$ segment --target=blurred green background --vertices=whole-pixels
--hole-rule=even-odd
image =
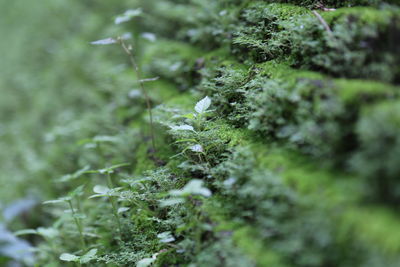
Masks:
[[[113,25],[113,16],[123,11],[126,6],[126,1],[97,1],[87,0],[83,1],[47,0],[36,1],[24,0],[0,0],[0,36],[0,150],[0,244],[0,254],[23,261],[31,261],[31,254],[26,251],[27,244],[10,235],[9,231],[41,225],[46,218],[38,218],[39,214],[38,210],[31,210],[34,204],[53,197],[60,188],[55,187],[52,179],[68,173],[77,160],[75,156],[79,149],[75,142],[88,132],[95,132],[112,120],[104,107],[108,102],[109,93],[118,82],[115,76],[120,70],[117,63],[107,59],[120,55],[106,49],[93,49],[88,42],[119,32]],[[81,124],[77,119],[82,119],[82,113],[86,116],[98,115],[97,120],[83,120]],[[13,229],[6,229],[4,223],[12,225]],[[0,265],[7,260],[0,255]],[[13,220],[18,214],[19,220]]]

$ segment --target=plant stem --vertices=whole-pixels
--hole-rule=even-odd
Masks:
[[[147,108],[149,114],[150,124],[150,131],[152,144],[153,152],[157,151],[156,150],[155,141],[154,126],[153,121],[152,108],[150,98],[146,90],[145,89],[144,82],[142,79],[141,73],[137,63],[135,59],[134,55],[129,47],[127,47],[124,41],[120,38],[119,40],[122,47],[126,54],[129,56],[130,62],[134,71],[136,74],[139,85],[142,92],[145,97]]]
[[[117,222],[120,235],[122,235],[122,228],[120,220],[118,215],[118,211],[117,204],[114,197],[110,195],[109,197],[112,208],[113,214]],[[110,189],[114,188],[110,173],[107,173],[107,180],[108,186]]]
[[[72,204],[72,201],[70,200],[68,200],[68,203],[74,219],[74,221],[77,227],[80,237],[82,248],[84,250],[86,250],[86,244],[83,233],[82,224],[81,224],[79,219],[76,216],[76,214]]]

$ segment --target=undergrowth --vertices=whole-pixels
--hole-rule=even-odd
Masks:
[[[19,124],[0,123],[1,149],[8,143],[20,145],[10,155],[14,162],[8,163],[1,180],[4,185],[9,177],[17,177],[10,183],[19,196],[30,196],[34,204],[24,207],[4,221],[4,226],[14,232],[15,240],[0,243],[0,264],[21,264],[43,266],[202,266],[397,266],[399,261],[399,217],[395,214],[400,199],[398,175],[400,150],[398,87],[399,75],[398,58],[399,10],[394,1],[264,1],[136,0],[117,4],[115,0],[95,7],[91,1],[72,6],[87,15],[93,7],[99,14],[70,23],[69,30],[84,27],[82,35],[71,41],[63,38],[69,53],[59,53],[60,45],[46,47],[50,63],[39,63],[49,72],[42,82],[49,87],[31,93],[22,75],[0,81],[0,87],[18,88],[19,99],[32,98],[33,106],[41,109],[29,115],[30,108],[22,108],[28,101],[17,102],[22,115],[34,121]],[[26,242],[34,245],[30,258],[4,252],[13,242]],[[111,9],[116,15],[113,26],[101,22]],[[14,104],[1,104],[1,111],[11,115]],[[47,42],[58,32],[49,26]],[[53,4],[58,12],[67,6],[58,2]],[[12,96],[0,103],[15,103]],[[11,193],[5,192],[2,198],[11,199]],[[86,46],[75,45],[84,38]],[[62,76],[72,80],[67,86]],[[43,84],[35,80],[35,89]],[[42,27],[48,23],[38,19]],[[8,157],[0,152],[0,159]],[[3,213],[7,215],[8,202]]]

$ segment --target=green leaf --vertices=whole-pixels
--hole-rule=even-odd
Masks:
[[[72,198],[70,197],[64,197],[54,200],[49,200],[42,203],[44,204],[52,204],[67,203],[67,202],[72,200]]]
[[[194,131],[194,128],[192,126],[188,125],[180,125],[178,126],[171,126],[169,127],[173,130],[180,131]]]
[[[190,146],[189,149],[194,152],[203,153],[204,151],[203,147],[199,144],[195,144],[197,145]]]
[[[129,163],[120,163],[122,164],[118,164],[108,167],[107,167],[103,169],[99,169],[98,172],[101,174],[109,174],[113,173],[115,169],[126,166],[128,166],[131,164]]]
[[[131,208],[127,207],[122,207],[118,208],[117,214],[118,213],[123,213],[129,210]]]
[[[203,186],[203,181],[198,179],[193,179],[186,184],[183,189],[179,190],[172,190],[170,191],[170,195],[174,196],[178,196],[199,195],[206,197],[210,197],[212,193],[211,192],[208,188],[204,187]]]
[[[164,232],[157,235],[157,236],[160,240],[161,243],[169,243],[175,241],[175,239],[171,233],[170,231],[166,231],[168,232]]]
[[[83,191],[85,185],[80,185],[82,186],[78,186],[76,189],[69,193],[69,197],[74,198],[74,197],[83,195],[84,191],[84,189]]]
[[[70,262],[78,262],[80,258],[77,256],[72,254],[66,253],[62,253],[59,258],[60,260]]]
[[[194,119],[196,115],[192,113],[188,113],[188,114],[183,115],[180,117],[186,118],[192,120]]]
[[[156,253],[150,258],[145,258],[143,259],[138,262],[137,261],[136,267],[147,267],[153,264],[155,261],[157,257],[158,253]]]
[[[160,202],[160,206],[163,207],[173,206],[179,204],[184,203],[185,201],[185,199],[181,198],[171,198],[169,199],[161,200]]]
[[[116,23],[114,24],[118,24],[129,21],[130,20],[133,18],[138,16],[142,14],[142,10],[140,8],[138,9],[130,9],[128,10],[123,14],[119,16],[117,16],[114,22]]]
[[[84,264],[89,262],[94,259],[96,254],[97,254],[97,249],[91,249],[91,250],[82,256],[80,258],[80,263]]]
[[[59,231],[57,229],[53,228],[48,228],[40,227],[37,229],[37,233],[42,236],[48,238],[52,239],[53,238],[57,237],[59,235]]]
[[[38,234],[38,232],[36,230],[32,229],[25,229],[21,230],[14,232],[14,235],[17,236],[31,234]]]
[[[87,172],[90,168],[88,165],[83,168],[79,170],[72,174],[69,174],[65,175],[58,179],[58,182],[68,182],[75,179],[79,178],[79,177]]]
[[[93,193],[94,192],[98,194],[106,194],[111,190],[107,187],[102,185],[95,185],[93,189]]]
[[[210,106],[211,104],[211,100],[207,95],[206,97],[199,101],[195,106],[195,111],[200,114],[201,114],[205,113]]]
[[[113,38],[105,38],[107,39],[103,39],[91,42],[90,44],[95,45],[108,45],[117,43],[117,40]]]

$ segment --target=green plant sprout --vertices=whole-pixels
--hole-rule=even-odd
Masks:
[[[97,249],[91,249],[85,254],[81,256],[73,255],[75,254],[65,253],[61,254],[59,258],[60,260],[68,262],[75,262],[79,267],[80,265],[88,263],[94,259],[97,253]]]
[[[96,194],[89,197],[89,198],[102,197],[108,197],[110,201],[112,207],[112,211],[116,221],[117,221],[119,233],[122,235],[122,225],[118,213],[124,212],[118,208],[117,198],[118,200],[118,196],[117,192],[122,188],[114,188],[114,184],[112,180],[112,176],[111,176],[115,169],[122,167],[129,166],[129,163],[122,163],[101,169],[88,171],[85,173],[92,173],[105,174],[107,178],[107,187],[99,185],[97,185],[92,189]]]
[[[96,45],[105,45],[116,44],[120,45],[123,50],[127,55],[129,59],[132,68],[136,75],[137,81],[139,83],[140,89],[145,98],[147,108],[150,122],[150,131],[153,153],[156,153],[155,135],[153,119],[151,100],[149,95],[145,87],[145,82],[149,82],[154,81],[158,79],[158,77],[146,79],[145,80],[142,76],[141,70],[136,60],[132,45],[128,45],[126,42],[127,39],[131,38],[131,34],[126,34],[115,38],[109,38],[91,42],[91,44]],[[115,24],[118,24],[129,21],[129,20],[142,14],[141,9],[127,10],[123,15],[117,16],[115,20]]]
[[[90,198],[104,197],[108,197],[110,201],[112,207],[112,211],[116,221],[118,225],[118,229],[121,236],[122,234],[122,227],[120,219],[118,214],[124,212],[125,210],[126,209],[118,208],[117,199],[119,195],[118,196],[118,191],[122,189],[120,188],[111,188],[100,185],[95,185],[93,189],[93,193],[97,193],[89,197]]]
[[[77,228],[79,235],[82,248],[83,251],[87,250],[86,249],[86,243],[84,235],[84,229],[82,221],[85,217],[85,215],[81,213],[77,212],[73,205],[73,199],[75,198],[77,202],[79,202],[79,198],[83,193],[83,191],[84,185],[81,185],[71,192],[65,197],[60,198],[58,199],[45,201],[43,204],[54,204],[65,203],[67,204],[72,215],[73,220]],[[79,208],[80,204],[78,204]]]

